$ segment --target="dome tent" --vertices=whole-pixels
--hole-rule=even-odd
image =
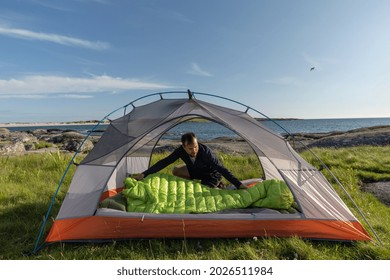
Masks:
[[[138,99],[124,106],[124,115],[110,122],[109,126],[93,149],[77,167],[68,191],[49,233],[46,238],[45,243],[72,241],[110,240],[132,238],[194,238],[271,236],[285,237],[296,236],[304,238],[332,240],[371,240],[370,236],[322,174],[298,154],[283,137],[273,132],[247,113],[251,110],[255,110],[238,102],[213,95],[189,92],[174,92],[187,95],[183,98],[167,98],[173,92],[151,94]],[[245,140],[259,159],[266,180],[271,179],[283,180],[289,187],[299,208],[299,213],[283,214],[265,211],[195,214],[169,214],[133,213],[98,207],[102,197],[112,196],[123,188],[123,182],[127,175],[141,172],[149,168],[151,156],[158,142],[165,133],[179,124],[195,118],[201,118],[215,122],[229,129]],[[208,96],[221,98],[244,107],[244,111],[225,107],[207,102],[200,99]],[[136,101],[156,95],[159,99],[143,105],[135,106]],[[35,250],[37,250],[45,222],[38,237]],[[131,104],[132,109],[129,113],[125,112]],[[112,112],[102,120],[108,119]]]

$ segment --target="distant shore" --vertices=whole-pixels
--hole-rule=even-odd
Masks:
[[[3,128],[12,127],[35,127],[54,126],[68,126],[73,125],[71,126],[82,125],[95,125],[99,122],[97,121],[89,122],[39,122],[25,123],[21,122],[9,123],[0,123],[0,127],[5,127]]]
[[[99,121],[97,120],[93,120],[91,121],[85,121],[63,122],[16,122],[0,123],[0,127],[5,127],[3,128],[12,127],[34,127],[55,126],[72,126],[81,125],[95,125],[99,123]],[[298,120],[300,119],[294,118],[276,118],[272,120]],[[200,119],[194,119],[189,121],[193,122],[208,122],[208,120]],[[255,118],[256,120],[261,121],[266,121],[269,119],[263,118]],[[108,123],[108,121],[104,122],[102,123]]]

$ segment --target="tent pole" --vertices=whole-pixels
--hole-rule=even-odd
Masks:
[[[193,94],[188,88],[187,92],[188,94],[188,98],[191,99],[193,98]]]
[[[116,112],[120,110],[125,107],[121,107],[113,111],[98,122],[88,133],[72,157],[67,166],[65,171],[62,176],[55,192],[52,198],[51,202],[47,211],[42,225],[41,226],[40,230],[35,242],[34,248],[32,253],[36,253],[43,247],[45,243],[39,244],[43,234],[43,232],[45,228],[54,204],[56,198],[58,194],[59,190],[62,185],[65,178],[70,168],[79,152],[80,152],[81,148],[89,137],[104,120],[108,119],[109,116]]]

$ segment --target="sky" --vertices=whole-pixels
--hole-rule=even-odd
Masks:
[[[142,96],[158,92],[189,90],[225,97],[246,104],[272,118],[353,118],[390,117],[390,0],[326,0],[321,1],[299,0],[168,0],[1,0],[0,5],[0,123],[15,122],[57,122],[101,119],[110,112]]]

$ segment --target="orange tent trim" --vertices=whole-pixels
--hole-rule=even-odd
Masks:
[[[358,221],[351,222],[322,220],[221,220],[217,219],[213,220],[187,219],[161,219],[97,216],[87,217],[70,219],[56,220],[53,225],[50,232],[47,237],[46,242],[72,241],[89,240],[106,240],[140,238],[236,238],[234,237],[247,238],[269,236],[287,237],[298,236],[303,238],[336,240],[367,241],[372,239]]]

